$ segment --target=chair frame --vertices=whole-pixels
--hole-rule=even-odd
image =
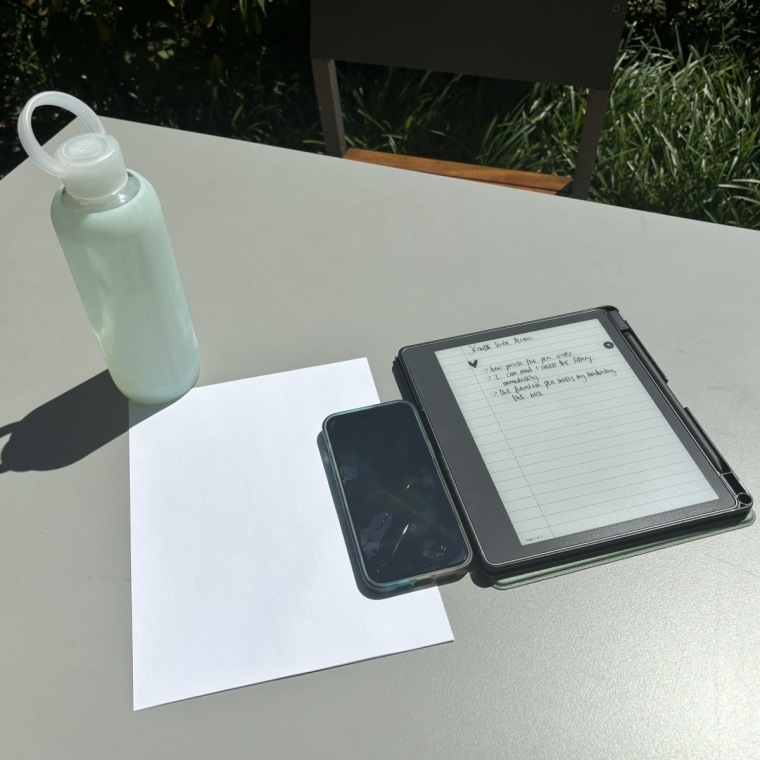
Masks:
[[[587,198],[596,159],[614,67],[627,9],[627,0],[471,0],[465,5],[447,0],[385,0],[380,4],[366,0],[311,0],[311,63],[327,154],[343,157],[347,150],[335,61],[341,61],[453,73],[520,81],[587,87],[588,93],[571,192],[572,197]],[[393,40],[392,50],[387,50],[388,39]]]

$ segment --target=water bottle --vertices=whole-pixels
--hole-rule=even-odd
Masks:
[[[126,168],[118,141],[106,132],[98,116],[83,102],[67,94],[53,91],[40,93],[30,99],[19,116],[18,129],[23,148],[41,168],[64,181],[53,197],[51,209],[52,223],[113,381],[122,393],[135,402],[146,404],[167,403],[183,395],[196,383],[200,369],[199,348],[158,197],[148,179]],[[83,121],[91,132],[68,139],[51,156],[38,144],[30,124],[34,110],[41,105],[59,106],[70,111]]]

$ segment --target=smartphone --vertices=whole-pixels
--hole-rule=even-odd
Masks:
[[[383,593],[432,584],[464,575],[471,560],[472,553],[461,522],[415,407],[406,401],[394,401],[331,415],[323,423],[323,437],[363,581],[372,591]]]

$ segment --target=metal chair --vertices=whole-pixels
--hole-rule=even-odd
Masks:
[[[311,0],[311,61],[327,154],[419,171],[456,176],[542,192],[568,194],[578,198],[587,198],[627,7],[627,0],[470,0],[467,4],[450,0]],[[580,86],[589,88],[574,178],[502,169],[347,148],[344,132],[335,60],[496,78],[517,81]]]

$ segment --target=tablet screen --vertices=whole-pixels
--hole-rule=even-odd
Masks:
[[[435,355],[522,546],[715,500],[717,494],[599,320],[595,318],[435,351]]]

